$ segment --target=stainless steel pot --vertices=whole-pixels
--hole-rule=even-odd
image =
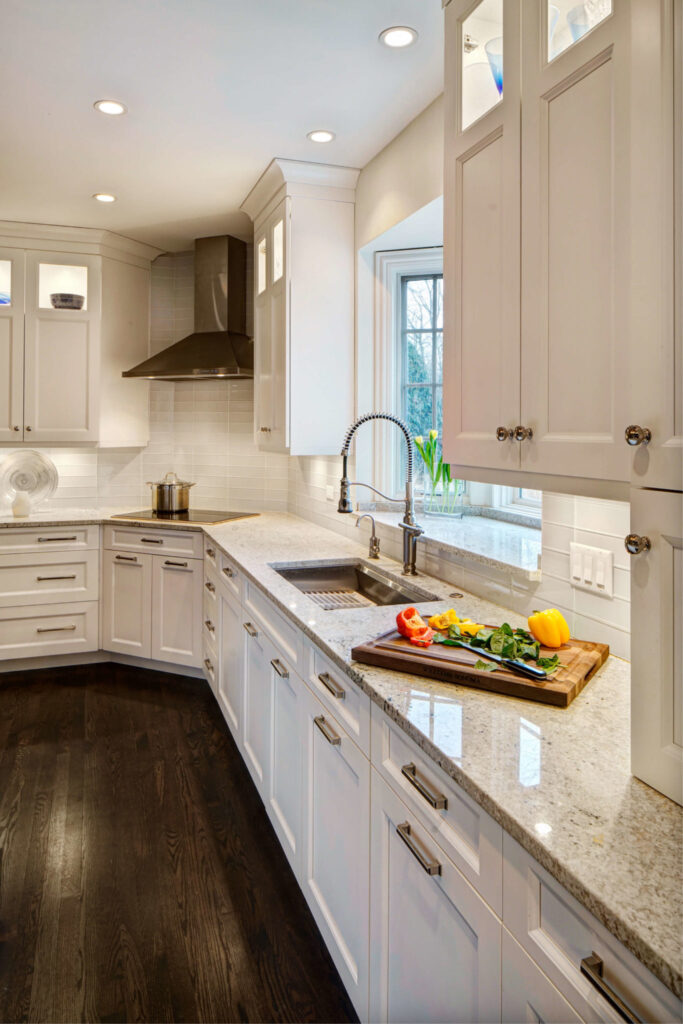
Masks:
[[[152,509],[160,514],[168,513],[185,512],[189,510],[189,492],[194,483],[180,481],[174,472],[167,472],[162,482],[146,482],[151,488],[151,497]]]

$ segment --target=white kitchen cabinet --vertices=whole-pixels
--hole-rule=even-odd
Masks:
[[[99,554],[97,550],[68,551],[42,550],[31,553],[10,553],[0,554],[0,608],[16,607],[29,604],[54,604],[79,601],[99,601]]]
[[[152,556],[152,595],[151,658],[156,660],[195,667],[199,665],[202,646],[202,600],[204,576],[202,562],[198,560],[159,556]]]
[[[304,794],[303,892],[347,991],[361,1020],[368,1019],[369,930],[369,823],[370,763],[338,721],[331,716],[312,692],[307,689],[304,694],[303,784]]]
[[[371,919],[370,1020],[381,1022],[480,1022],[501,1020],[501,923],[406,806],[373,769],[371,804]]]
[[[151,652],[152,607],[151,603],[152,581],[152,555],[132,554],[127,552],[104,550],[102,554],[102,648],[107,650],[149,659]]]
[[[633,553],[631,568],[631,617],[634,640],[632,651],[631,711],[632,748],[631,761],[633,774],[678,803],[683,803],[683,493],[634,488],[631,497],[631,535],[627,548]]]
[[[540,969],[504,928],[502,932],[502,1021],[506,1024],[520,1024],[524,1022],[542,1022],[546,1024],[581,1024],[581,1018]]]
[[[354,190],[359,171],[347,168],[277,159],[273,160],[240,207],[254,220],[255,439],[261,449],[293,455],[328,455],[337,453],[354,412],[354,297],[355,293]]]
[[[95,444],[112,447],[141,446],[149,439],[148,385],[145,381],[123,380],[120,373],[149,355],[150,261],[159,251],[108,232],[0,222],[0,292],[6,292],[9,283],[11,304],[0,304],[0,442],[15,444]],[[59,292],[85,295],[81,310],[54,309],[49,296]]]
[[[243,617],[242,625],[246,638],[244,664],[243,753],[247,766],[264,803],[267,801],[267,789],[270,764],[271,694],[271,659],[275,657],[275,650],[257,619]]]
[[[219,594],[220,609],[219,644],[219,699],[225,719],[239,747],[242,743],[243,710],[244,704],[244,673],[245,635],[242,612],[239,602],[221,586]]]
[[[98,601],[23,606],[1,609],[0,614],[0,661],[58,655],[77,654],[98,651]]]
[[[270,663],[270,738],[269,769],[266,790],[266,808],[281,845],[296,876],[300,881],[302,874],[303,798],[302,773],[303,765],[302,744],[304,733],[304,703],[305,685],[277,649]]]
[[[633,460],[623,432],[630,423],[658,427],[648,463],[653,474],[664,449],[680,462],[681,423],[674,366],[673,285],[673,79],[672,5],[656,0],[602,5],[591,29],[571,40],[567,8],[542,2],[452,0],[446,10],[446,134],[445,191],[444,454],[462,476],[479,468],[487,479],[508,483],[532,481],[567,489],[624,496]],[[464,125],[461,108],[474,81],[485,93],[488,65],[484,44],[503,39],[504,83],[502,99],[471,123]],[[473,35],[480,49],[464,54],[463,36]],[[548,42],[556,13],[559,17],[553,43]],[[638,459],[643,479],[646,454]]]

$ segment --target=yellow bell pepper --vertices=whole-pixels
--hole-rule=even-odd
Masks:
[[[528,627],[533,637],[546,647],[551,648],[559,648],[570,639],[570,631],[566,621],[561,613],[556,609],[546,609],[546,610],[533,613],[528,619]]]
[[[433,629],[440,630],[445,630],[452,625],[458,624],[460,620],[454,609],[450,609],[442,613],[433,615],[428,621],[428,625]]]
[[[477,624],[468,620],[464,620],[459,623],[460,633],[469,636],[476,636],[479,631],[484,628],[482,624]]]

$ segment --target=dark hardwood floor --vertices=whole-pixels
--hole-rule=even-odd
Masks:
[[[208,686],[200,681],[111,664],[0,676],[0,1021],[21,1021],[348,1021],[357,1019]]]

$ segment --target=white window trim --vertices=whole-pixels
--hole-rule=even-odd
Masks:
[[[491,506],[506,511],[521,513],[530,516],[540,519],[542,514],[542,501],[528,501],[519,497],[517,493],[519,487],[510,487],[497,485],[493,485],[491,489]]]
[[[399,283],[402,276],[443,273],[443,247],[430,247],[390,251],[375,252],[375,287],[374,310],[375,318],[374,343],[374,409],[384,411],[395,411],[401,408],[401,385],[398,361],[398,333],[400,329],[400,315],[401,299]],[[396,492],[394,460],[386,457],[385,439],[387,427],[376,421],[373,425],[373,452],[372,463],[375,486],[386,493],[391,494]]]

